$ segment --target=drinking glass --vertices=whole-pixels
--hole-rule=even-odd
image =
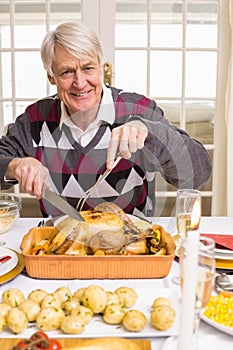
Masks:
[[[176,250],[175,252],[176,256],[179,256],[180,246],[181,248],[182,242],[186,236],[188,231],[194,230],[198,230],[201,218],[201,193],[199,190],[189,189],[181,189],[177,191],[176,204],[176,215],[177,235],[173,236],[176,244]],[[177,275],[172,278],[172,283],[179,284],[180,277],[181,276]]]
[[[195,297],[195,310],[193,322],[193,333],[191,337],[191,347],[189,347],[189,350],[198,350],[198,341],[197,336],[200,322],[201,314],[202,309],[205,308],[212,293],[214,285],[215,275],[215,243],[213,239],[206,237],[200,237],[198,244],[198,256],[197,269]],[[186,267],[187,256],[186,251],[187,248],[186,243],[186,239],[184,239],[180,251],[180,267],[181,273],[180,277],[181,295],[182,293],[182,288],[184,280],[184,275]],[[181,348],[178,337],[169,337],[165,342],[161,350],[179,350],[178,347]],[[192,275],[188,278],[192,279]]]

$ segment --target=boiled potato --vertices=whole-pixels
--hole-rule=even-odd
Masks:
[[[175,310],[170,306],[166,305],[161,305],[156,307],[151,311],[150,316],[151,325],[155,328],[159,330],[166,330],[172,326],[175,320],[176,314]]]
[[[23,332],[27,329],[28,325],[28,321],[27,317],[24,312],[17,307],[13,307],[8,313],[6,317],[7,324],[9,328],[13,333],[18,334]]]
[[[13,307],[16,307],[25,300],[24,293],[23,295],[22,291],[16,288],[12,288],[4,291],[2,295],[2,301],[8,304]]]
[[[19,309],[23,311],[26,315],[28,319],[29,322],[33,322],[35,321],[37,316],[41,309],[39,303],[29,299],[27,299],[18,306]]]
[[[62,301],[59,295],[54,293],[50,293],[46,295],[45,295],[41,302],[41,308],[49,307],[60,308],[61,308],[62,304]]]
[[[8,304],[4,302],[3,302],[1,303],[0,304],[0,315],[5,316],[7,315],[9,311],[9,310],[13,307]]]
[[[81,305],[82,303],[83,305],[83,299],[86,288],[87,287],[81,287],[83,288],[79,288],[73,295],[73,297],[78,299]]]
[[[122,323],[126,330],[134,332],[139,332],[145,327],[146,323],[146,317],[140,310],[132,309],[126,312],[123,318]]]
[[[54,295],[58,294],[60,298],[63,301],[61,302],[65,302],[71,299],[72,298],[72,294],[69,288],[63,286],[55,290]]]
[[[66,316],[65,315],[64,310],[53,307],[44,307],[46,308],[42,308],[38,315],[36,319],[36,323],[38,328],[44,331],[50,331],[59,329],[61,324],[62,319]]]
[[[136,303],[138,296],[136,292],[133,288],[127,287],[120,287],[116,289],[115,292],[118,296],[120,301],[125,307],[130,308]]]
[[[119,296],[115,293],[110,291],[106,291],[107,295],[107,305],[114,303],[119,303],[120,301]]]
[[[6,317],[6,316],[0,314],[0,332],[4,331],[4,329],[5,329],[7,324]]]
[[[83,305],[81,305],[75,308],[71,311],[71,315],[78,316],[80,316],[83,320],[85,324],[88,324],[91,320],[93,318],[94,314],[89,308]]]
[[[42,300],[42,299],[49,293],[44,290],[40,289],[38,289],[31,291],[28,295],[28,299],[32,300],[40,304]]]
[[[73,297],[69,300],[68,300],[62,304],[62,308],[64,311],[66,315],[70,314],[73,309],[75,309],[75,308],[80,306],[80,302],[79,302],[78,298],[75,298]]]
[[[154,308],[158,306],[163,305],[171,306],[171,301],[167,298],[163,297],[159,297],[155,299],[152,304],[152,308]]]
[[[60,327],[63,332],[69,334],[79,334],[83,332],[85,328],[85,323],[82,318],[82,317],[75,315],[68,315],[62,319],[61,325]]]
[[[83,305],[89,308],[95,313],[102,313],[104,310],[106,306],[107,300],[107,294],[105,290],[101,287],[96,285],[92,285],[88,287],[87,287],[84,293],[83,300]]]
[[[121,323],[125,313],[125,308],[122,304],[118,303],[114,303],[107,305],[104,311],[103,318],[104,321],[109,324],[119,324]]]

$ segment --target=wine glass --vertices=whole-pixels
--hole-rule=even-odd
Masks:
[[[176,256],[179,256],[180,246],[181,248],[182,242],[186,236],[188,231],[193,230],[198,230],[201,218],[201,193],[199,190],[189,189],[181,189],[177,191],[176,204],[176,216],[177,234],[173,237],[175,241],[176,245],[176,250],[175,252]],[[172,282],[178,285],[181,276],[177,275],[172,278]]]
[[[198,344],[197,337],[200,321],[202,309],[206,306],[213,290],[215,277],[215,243],[213,239],[206,237],[200,237],[198,241],[198,248],[197,265],[194,289],[194,311],[192,307],[188,308],[187,312],[194,316],[191,320],[192,326],[192,335],[187,334],[189,345],[188,350],[198,350]],[[187,251],[187,239],[184,239],[180,251],[180,256],[179,260],[181,273],[180,278],[181,293],[183,293],[181,302],[182,304],[185,297],[184,293],[188,291],[183,291],[184,280],[187,276],[187,262],[188,256]],[[182,345],[182,336],[185,336],[184,327],[180,326],[178,337],[171,337],[166,340],[161,350],[182,350],[187,347]],[[193,277],[194,276],[188,276],[188,285]],[[180,321],[182,325],[182,319],[183,314],[182,313]],[[183,321],[183,325],[185,325],[184,319]]]

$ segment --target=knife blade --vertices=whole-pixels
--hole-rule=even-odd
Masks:
[[[43,186],[42,191],[42,198],[46,199],[49,202],[55,207],[57,208],[65,214],[66,214],[75,219],[81,221],[85,221],[79,212],[74,208],[65,200],[60,196],[47,188],[48,187]]]

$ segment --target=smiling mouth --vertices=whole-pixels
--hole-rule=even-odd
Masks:
[[[88,92],[77,94],[79,93],[75,94],[77,93],[72,93],[73,96],[79,97],[83,97],[89,94],[90,91],[86,91]]]

